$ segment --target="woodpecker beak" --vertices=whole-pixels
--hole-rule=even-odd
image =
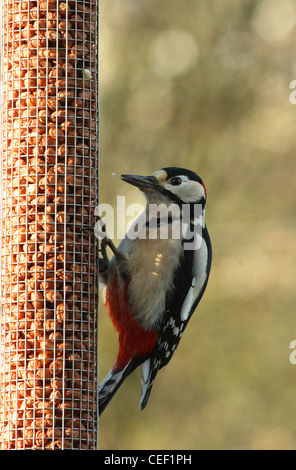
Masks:
[[[144,192],[148,192],[150,190],[154,190],[158,184],[158,180],[153,176],[149,176],[129,175],[121,175],[121,179],[124,181],[137,187]]]

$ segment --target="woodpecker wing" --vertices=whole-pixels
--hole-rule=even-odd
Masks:
[[[142,365],[142,394],[139,405],[143,410],[147,404],[155,378],[158,371],[169,362],[180,340],[184,330],[189,320],[196,308],[205,290],[207,283],[211,266],[212,252],[210,239],[205,225],[202,230],[202,239],[200,248],[196,250],[184,250],[182,259],[174,277],[174,288],[171,294],[169,294],[166,300],[166,311],[163,317],[162,324],[159,330],[159,334],[154,352]]]

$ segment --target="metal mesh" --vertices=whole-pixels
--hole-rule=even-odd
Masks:
[[[1,6],[2,26],[2,75],[3,97],[1,111],[1,172],[2,202],[1,223],[2,229],[1,248],[0,375],[0,440],[3,449],[96,449],[97,434],[96,423],[97,340],[96,336],[97,280],[96,247],[92,232],[81,231],[82,226],[94,226],[94,211],[98,195],[98,0],[32,1],[2,0]]]

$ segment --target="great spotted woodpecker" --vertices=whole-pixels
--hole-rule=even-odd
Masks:
[[[204,221],[207,192],[203,181],[195,172],[181,168],[171,167],[158,170],[150,176],[121,175],[122,180],[139,188],[146,195],[147,205],[145,212],[141,214],[133,226],[133,230],[137,229],[137,237],[128,232],[117,249],[107,235],[102,239],[101,250],[103,254],[101,279],[105,285],[105,303],[114,326],[119,335],[119,348],[117,358],[111,370],[99,386],[99,414],[101,414],[126,377],[141,364],[142,370],[142,393],[139,405],[143,410],[147,404],[154,380],[159,370],[169,362],[179,342],[185,327],[204,293],[210,272],[212,253],[210,238]],[[106,252],[107,244],[113,251],[114,255],[109,262]],[[163,213],[149,210],[155,206],[169,209]],[[178,237],[173,233],[178,224],[180,229]]]

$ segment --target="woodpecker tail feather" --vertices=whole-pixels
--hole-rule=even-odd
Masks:
[[[152,362],[153,360],[152,358],[148,358],[143,364],[142,362],[142,374],[141,379],[142,393],[138,407],[139,408],[141,407],[142,411],[145,408],[148,402],[154,381],[155,378],[158,371],[158,369],[152,366]]]
[[[100,416],[115,394],[125,379],[139,364],[133,359],[122,369],[118,369],[116,366],[111,369],[107,375],[100,384],[98,389],[99,397],[98,401],[99,415]]]

